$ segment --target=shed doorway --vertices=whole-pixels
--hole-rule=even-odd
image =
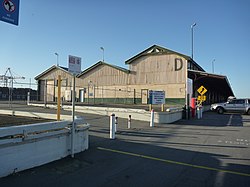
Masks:
[[[148,89],[142,89],[141,92],[142,104],[148,104]]]

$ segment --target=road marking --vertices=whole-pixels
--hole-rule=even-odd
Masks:
[[[230,115],[230,116],[227,126],[231,126],[232,124],[231,125],[232,121],[233,115]]]
[[[171,160],[163,159],[155,157],[139,154],[123,151],[112,149],[100,147],[97,147],[98,150],[106,151],[126,155],[137,157],[143,158],[146,159],[158,161],[170,164],[174,164],[179,165],[186,166],[194,168],[198,168],[201,169],[214,171],[228,173],[236,175],[245,176],[250,177],[250,175],[249,173],[245,173],[239,172],[228,170],[224,170],[216,168],[209,167],[205,166],[190,164],[182,162],[175,161]]]
[[[234,140],[229,140],[221,141],[223,140],[218,140],[218,143],[222,143],[236,145],[244,145],[248,146],[250,141],[246,139],[235,139],[237,140],[232,141]]]

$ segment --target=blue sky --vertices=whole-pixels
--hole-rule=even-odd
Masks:
[[[250,51],[250,0],[212,0],[208,1],[194,0],[159,0],[155,1],[149,0],[76,0],[72,1],[66,0],[20,0],[19,27],[0,21],[0,28],[0,64],[0,75],[4,74],[8,66],[18,75],[25,76],[26,80],[17,80],[21,82],[29,82],[30,77],[34,82],[34,77],[57,62],[55,52],[59,54],[59,64],[66,67],[68,62],[68,55],[78,56],[82,58],[82,70],[103,59],[100,47],[105,48],[105,62],[128,68],[124,62],[128,59],[149,47],[155,44],[191,56],[191,26],[194,22],[198,23],[194,28],[194,60],[208,72],[212,72],[212,62],[215,58],[214,67],[215,73],[227,76],[234,92],[237,97],[250,97],[249,71],[250,67],[249,55]]]

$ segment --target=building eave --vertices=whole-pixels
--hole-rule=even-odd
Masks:
[[[62,67],[55,65],[52,66],[43,72],[38,75],[33,79],[38,80],[42,77],[50,72],[55,69],[58,69],[67,73],[70,74],[70,72],[66,70],[69,68]]]
[[[191,57],[188,56],[177,52],[163,47],[156,45],[154,45],[150,47],[136,55],[125,61],[125,64],[130,64],[132,63],[137,59],[143,56],[151,55],[168,54],[175,54],[180,56],[186,59],[187,60],[192,60]],[[155,50],[157,52],[151,52]]]
[[[78,77],[78,78],[89,72],[97,67],[101,65],[106,65],[113,68],[123,72],[125,73],[129,73],[130,71],[124,68],[114,65],[101,61],[98,62],[85,70],[80,74],[76,76]]]

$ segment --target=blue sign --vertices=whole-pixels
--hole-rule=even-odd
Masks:
[[[165,91],[161,91],[149,90],[149,104],[165,104]]]
[[[19,17],[19,0],[0,0],[0,20],[11,24],[18,25]]]

